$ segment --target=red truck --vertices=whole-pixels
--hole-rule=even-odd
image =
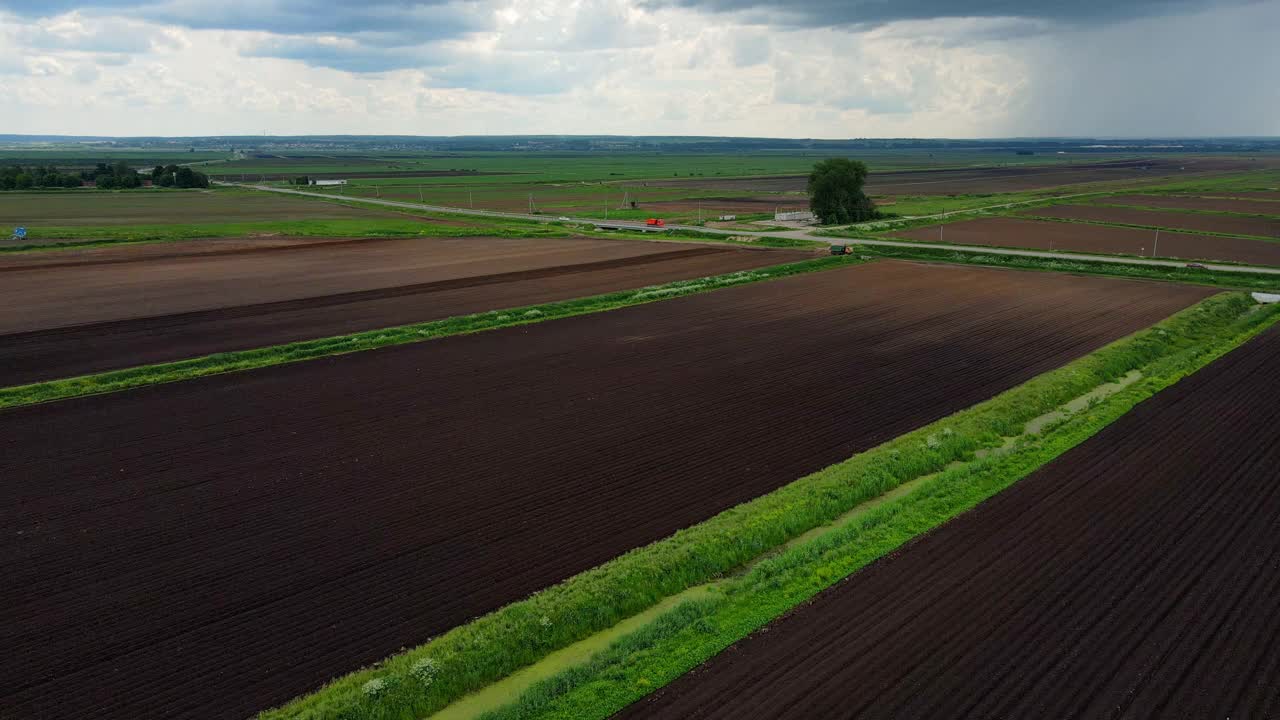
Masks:
[[[663,219],[650,218],[646,220],[646,225],[651,226],[661,227],[665,227],[665,223]]]

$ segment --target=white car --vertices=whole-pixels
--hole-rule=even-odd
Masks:
[[[559,221],[571,221],[571,218],[570,218],[566,216],[561,216],[556,219]]]

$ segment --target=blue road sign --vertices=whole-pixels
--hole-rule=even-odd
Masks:
[[[14,231],[14,236],[18,238],[25,238],[27,234],[27,231],[25,227],[17,227]]]

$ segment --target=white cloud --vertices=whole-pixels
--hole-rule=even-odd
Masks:
[[[860,28],[770,27],[764,10],[725,14],[678,7],[647,7],[634,0],[495,0],[491,2],[380,2],[344,8],[338,14],[353,27],[345,30],[301,0],[240,0],[213,8],[193,0],[164,0],[159,10],[75,9],[48,17],[0,13],[0,90],[23,105],[24,112],[6,117],[0,132],[145,135],[262,133],[464,134],[565,133],[688,134],[811,137],[1115,134],[1259,134],[1280,132],[1280,101],[1268,84],[1280,69],[1280,52],[1269,36],[1280,23],[1280,4],[1231,5],[1206,13],[1135,19],[1088,26],[1038,17],[931,18],[886,22]],[[436,25],[405,25],[405,18],[435,19]],[[262,8],[256,16],[227,17],[252,6]]]

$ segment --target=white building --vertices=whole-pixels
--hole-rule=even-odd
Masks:
[[[792,212],[776,212],[774,220],[779,221],[807,222],[811,222],[816,219],[814,215],[811,211],[794,211]]]

